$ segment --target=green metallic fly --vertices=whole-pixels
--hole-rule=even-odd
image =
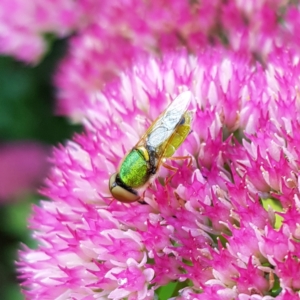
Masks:
[[[193,96],[190,91],[186,91],[177,96],[171,103],[152,124],[138,142],[125,157],[120,166],[118,172],[111,175],[109,182],[109,188],[112,195],[116,200],[126,203],[137,201],[141,198],[136,190],[146,185],[152,176],[156,174],[164,159],[170,158],[187,137],[191,130],[191,124],[193,117],[193,112],[188,110],[189,105]]]

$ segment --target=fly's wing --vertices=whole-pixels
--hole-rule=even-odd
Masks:
[[[182,118],[182,117],[187,110],[189,105],[192,98],[192,93],[189,91],[187,91],[182,93],[176,97],[162,114],[158,118],[151,126],[146,132],[145,137],[146,145],[154,148],[159,153],[161,152],[159,148],[169,139],[178,125]]]

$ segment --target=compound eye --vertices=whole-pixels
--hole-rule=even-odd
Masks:
[[[112,195],[115,199],[121,202],[125,203],[129,203],[137,201],[140,199],[140,196],[126,189],[117,183],[116,178],[118,174],[116,173],[115,173],[111,175],[109,182],[109,188]]]

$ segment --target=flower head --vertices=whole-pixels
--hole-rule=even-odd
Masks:
[[[74,1],[67,0],[61,1],[38,0],[27,2],[19,0],[2,0],[0,10],[0,53],[13,56],[20,60],[27,62],[37,62],[42,56],[47,49],[47,42],[44,35],[48,33],[53,33],[61,37],[65,36],[81,23],[81,11],[78,6]]]
[[[68,55],[64,59],[56,75],[56,83],[60,90],[57,112],[67,114],[77,120],[84,114],[84,104],[91,97],[87,93],[93,93],[103,87],[107,81],[119,76],[120,72],[133,64],[135,55],[145,52],[158,56],[165,51],[186,47],[192,54],[209,45],[222,45],[230,50],[247,55],[265,65],[270,53],[280,52],[281,45],[286,45],[296,53],[299,53],[299,44],[297,31],[299,27],[299,9],[297,1],[271,0],[260,0],[250,1],[246,4],[239,0],[190,1],[172,0],[142,1],[100,1],[93,0],[71,1],[36,0],[28,2],[20,0],[2,0],[0,11],[0,52],[26,62],[37,62],[47,50],[46,34],[51,33],[59,37],[64,37],[76,33],[70,42]],[[229,119],[233,117],[227,112],[225,116]]]
[[[53,160],[55,166],[47,181],[47,188],[42,192],[53,201],[44,201],[35,209],[31,221],[34,237],[40,242],[37,250],[24,249],[21,253],[20,270],[24,279],[25,294],[32,299],[52,298],[69,299],[123,299],[152,299],[157,288],[174,280],[182,282],[183,289],[178,294],[177,299],[272,299],[276,292],[283,299],[297,297],[298,282],[293,280],[286,263],[297,273],[297,261],[300,255],[297,243],[298,227],[290,218],[299,218],[298,149],[300,119],[298,96],[299,76],[298,63],[292,60],[289,53],[282,53],[282,61],[273,58],[267,70],[258,65],[251,67],[247,58],[211,49],[190,56],[184,51],[167,53],[159,60],[144,55],[139,57],[132,69],[123,73],[120,78],[106,85],[103,92],[87,92],[85,105],[82,111],[84,115],[85,133],[77,136],[65,146],[55,150]],[[118,170],[119,163],[144,133],[146,129],[174,97],[186,89],[194,94],[193,106],[195,113],[192,131],[175,156],[192,156],[191,166],[185,160],[177,162],[167,161],[178,171],[171,173],[161,166],[156,178],[145,191],[142,203],[125,204],[111,200],[108,184],[109,176]],[[280,202],[281,212],[262,205],[267,198]],[[279,283],[281,289],[273,291]],[[276,221],[280,215],[281,223]]]
[[[92,5],[84,7],[84,15],[89,22],[70,42],[70,51],[61,64],[57,72],[55,80],[59,89],[57,113],[67,115],[79,122],[84,115],[85,102],[90,100],[90,95],[104,87],[107,82],[119,76],[123,70],[131,67],[137,56],[149,53],[158,57],[166,51],[184,48],[193,53],[212,45],[222,46],[231,51],[245,55],[265,66],[269,59],[269,54],[280,55],[282,44],[291,49],[295,54],[299,53],[298,31],[299,9],[298,4],[294,5],[290,2],[281,0],[276,1],[262,0],[250,1],[246,4],[241,0],[187,1],[175,0],[139,1],[103,1],[95,9]],[[234,112],[228,104],[225,117],[234,121]]]

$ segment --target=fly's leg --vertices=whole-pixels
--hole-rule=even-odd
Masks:
[[[175,191],[174,194],[181,208],[184,207],[185,203],[184,199],[182,199]]]
[[[163,162],[162,164],[164,167],[172,172],[173,172],[173,174],[169,176],[167,176],[169,177],[165,179],[165,185],[169,184],[172,179],[176,174],[178,170],[178,168],[176,167],[174,167],[170,165]]]
[[[144,205],[148,204],[144,201],[146,191],[145,189],[141,196],[139,200],[137,201],[141,204]]]
[[[185,203],[184,199],[181,198],[175,190],[173,193],[181,209],[182,208],[183,208],[185,204]],[[166,184],[166,189],[168,204],[169,206],[173,206],[174,207],[171,202],[169,187]]]
[[[104,198],[105,200],[105,202],[108,208],[114,201],[118,201],[112,196],[101,196],[103,200]],[[110,201],[105,199],[112,199]]]
[[[179,168],[172,166],[164,162],[161,164],[167,169],[173,172],[174,173],[167,178],[165,183],[168,184],[170,182],[177,172]],[[188,160],[188,165],[186,166],[190,167],[192,163],[192,157],[189,155],[185,156],[181,156],[171,157],[166,158],[169,160]]]
[[[188,167],[190,167],[192,163],[192,156],[188,155],[184,156],[177,156],[173,157],[173,156],[171,157],[166,158],[169,160],[188,160]]]

